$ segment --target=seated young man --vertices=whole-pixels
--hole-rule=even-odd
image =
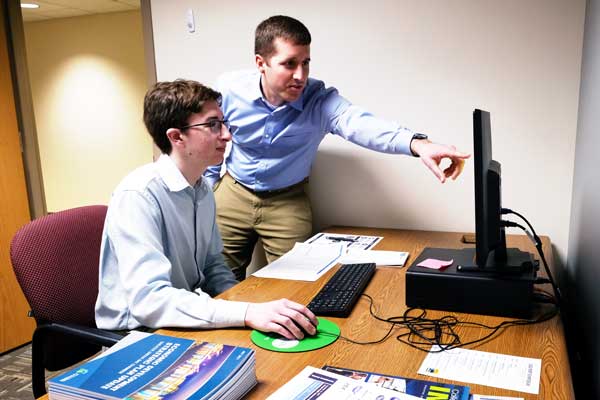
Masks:
[[[316,316],[303,305],[284,299],[263,303],[245,303],[211,298],[237,284],[232,271],[224,264],[221,239],[215,220],[215,203],[212,190],[202,177],[207,167],[222,162],[226,144],[232,137],[219,105],[221,94],[195,81],[178,80],[173,82],[159,82],[147,92],[144,101],[144,122],[155,143],[163,154],[154,162],[134,170],[116,188],[110,202],[104,228],[101,247],[99,292],[95,309],[96,324],[101,329],[120,330],[150,327],[218,328],[236,326],[247,326],[258,330],[277,333],[289,339],[304,337],[300,327],[310,334],[315,334]]]

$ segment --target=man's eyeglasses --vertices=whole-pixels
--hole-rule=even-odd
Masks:
[[[207,122],[189,125],[179,128],[180,130],[184,130],[190,128],[202,126],[207,126],[213,134],[217,134],[221,133],[223,124],[232,134],[238,127],[233,126],[226,120],[211,120]]]

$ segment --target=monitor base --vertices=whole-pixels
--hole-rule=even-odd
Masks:
[[[524,252],[516,248],[507,248],[504,260],[499,262],[495,260],[495,252],[492,251],[489,255],[486,266],[483,269],[476,265],[473,257],[470,262],[464,262],[463,264],[457,265],[457,271],[464,272],[484,272],[506,274],[516,274],[528,272],[534,267],[532,255],[530,253]],[[462,251],[468,251],[472,249],[465,249]]]

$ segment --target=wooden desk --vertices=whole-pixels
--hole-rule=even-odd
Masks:
[[[198,331],[165,329],[158,332],[201,340],[219,342],[253,348],[256,352],[258,384],[246,399],[264,399],[308,365],[319,367],[327,364],[407,377],[436,381],[435,378],[421,376],[416,373],[426,353],[414,349],[395,340],[395,335],[382,343],[374,345],[357,345],[341,340],[319,350],[302,353],[276,353],[258,348],[250,341],[250,329],[224,329],[212,331]],[[574,399],[574,395],[562,323],[558,316],[541,324],[508,328],[486,343],[470,348],[480,350],[542,359],[542,372],[539,396],[525,393],[457,382],[471,387],[471,393],[520,397],[527,399]],[[338,267],[316,282],[289,281],[251,277],[218,297],[225,299],[258,302],[268,301],[284,297],[306,305]],[[462,233],[452,233],[340,227],[326,230],[330,232],[384,236],[375,249],[406,251],[410,252],[408,266],[425,246],[436,247],[459,248],[466,247],[460,240]],[[405,268],[379,267],[365,292],[374,298],[377,314],[381,316],[400,316],[405,310]],[[363,341],[381,338],[389,328],[386,324],[375,321],[369,314],[367,300],[361,298],[349,318],[330,318],[340,326],[343,336]],[[455,314],[460,320],[481,322],[490,325],[496,325],[506,318],[464,314]],[[509,246],[516,247],[535,253],[535,249],[525,236],[511,236],[508,240]],[[484,333],[477,328],[460,328],[459,332],[463,341],[476,339]],[[553,259],[549,238],[543,237],[546,259],[551,263]],[[451,313],[428,310],[428,317],[439,317]]]
[[[245,399],[264,399],[308,365],[320,367],[326,364],[433,381],[450,382],[416,374],[426,354],[395,340],[395,335],[382,343],[374,345],[356,345],[340,339],[331,345],[318,350],[302,353],[277,353],[258,348],[250,341],[250,329],[226,329],[206,331],[164,329],[157,332],[195,339],[250,347],[256,351],[258,384]],[[470,386],[472,393],[552,400],[575,399],[574,395],[562,323],[558,316],[551,320],[535,325],[512,327],[506,329],[486,343],[469,348],[486,351],[542,359],[542,374],[539,396],[531,394],[457,382],[453,383]],[[289,281],[251,277],[218,297],[225,299],[258,302],[268,301],[284,297],[306,305],[338,267],[316,282]],[[462,248],[467,246],[460,242],[461,233],[453,233],[341,227],[326,230],[330,232],[384,236],[375,249],[406,251],[410,253],[407,265],[411,263],[424,247]],[[377,315],[388,317],[401,315],[405,310],[405,268],[379,267],[365,292],[374,298]],[[367,300],[361,298],[348,319],[330,318],[340,326],[343,336],[362,341],[381,338],[389,328],[386,324],[375,321],[369,314]],[[496,325],[506,318],[454,313],[460,320]],[[535,253],[535,249],[525,236],[509,236],[508,245]],[[462,341],[474,340],[486,333],[477,328],[458,328]],[[553,258],[549,238],[543,237],[544,251],[548,262],[552,263]],[[451,313],[428,310],[428,317],[435,318]]]

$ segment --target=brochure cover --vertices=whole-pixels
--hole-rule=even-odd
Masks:
[[[382,387],[425,399],[448,400],[469,400],[469,387],[459,385],[421,380],[380,374],[358,370],[329,366],[327,365],[322,368],[327,371],[346,376],[356,380],[372,383]]]
[[[168,399],[209,398],[216,393],[226,392],[235,384],[252,387],[256,382],[253,350],[245,348],[213,343],[201,342],[197,343],[193,340],[153,334],[141,339],[103,357],[94,359],[68,372],[53,378],[49,381],[50,398],[65,398],[136,399]],[[247,368],[252,368],[252,374],[242,383],[239,378]]]
[[[338,374],[313,367],[307,366],[298,374],[269,396],[267,400],[356,400],[420,400],[420,398],[384,388],[362,381],[355,380]]]

